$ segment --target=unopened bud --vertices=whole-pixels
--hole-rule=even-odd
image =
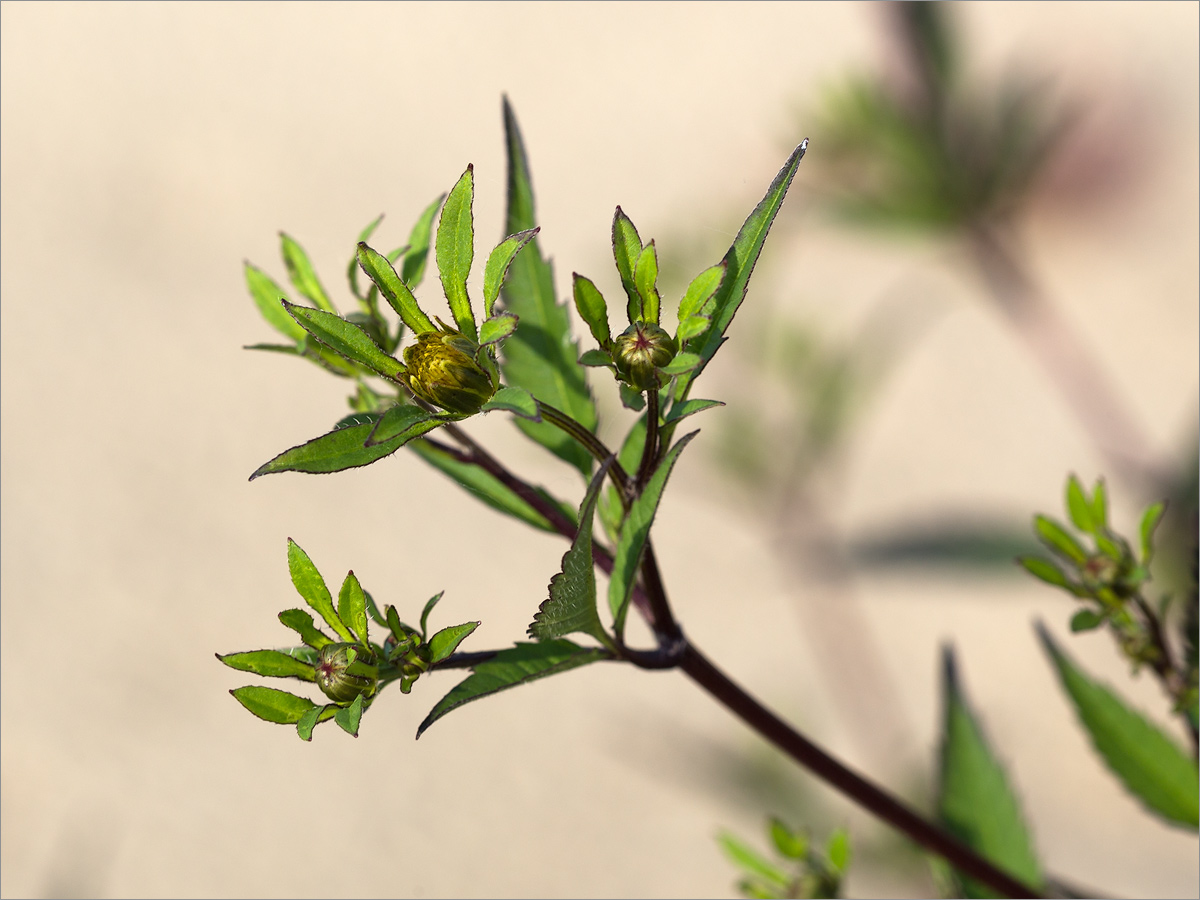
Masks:
[[[339,703],[351,702],[360,695],[370,698],[378,687],[378,668],[361,661],[358,657],[359,652],[352,644],[334,643],[322,647],[315,668],[317,685],[329,699]]]
[[[659,388],[660,379],[657,369],[667,365],[676,355],[678,348],[674,338],[659,326],[644,322],[635,322],[614,340],[614,362],[623,380],[636,390],[642,391]]]
[[[477,412],[495,393],[496,388],[489,375],[474,359],[479,346],[459,333],[444,331],[434,331],[418,335],[416,343],[404,349],[404,358],[407,368],[406,380],[412,391],[423,400],[451,412],[469,415]]]

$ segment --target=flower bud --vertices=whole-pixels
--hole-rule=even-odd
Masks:
[[[660,377],[656,370],[668,364],[676,355],[678,348],[674,339],[663,328],[651,323],[637,321],[614,340],[613,359],[621,378],[636,390],[642,391],[659,388]]]
[[[417,342],[404,350],[404,358],[407,368],[406,381],[411,390],[421,399],[451,412],[470,415],[479,411],[480,407],[492,397],[497,388],[489,375],[474,359],[479,346],[459,333],[448,331],[433,331],[418,335]]]
[[[378,687],[378,668],[358,660],[359,651],[350,643],[333,643],[322,648],[315,666],[317,685],[329,699],[339,703],[351,702],[360,695],[370,698]]]

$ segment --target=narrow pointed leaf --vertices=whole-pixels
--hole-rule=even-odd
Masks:
[[[247,686],[229,691],[245,708],[256,716],[267,721],[279,724],[296,724],[302,715],[315,706],[310,700],[281,690],[259,686]]]
[[[226,665],[235,669],[270,677],[292,677],[311,682],[315,681],[315,672],[312,666],[284,652],[277,650],[260,650],[225,655],[217,654],[217,658]]]
[[[341,471],[370,464],[393,453],[402,445],[403,441],[397,438],[389,442],[368,447],[364,446],[376,424],[372,421],[367,424],[351,426],[338,429],[285,451],[261,466],[250,476],[251,480],[266,474],[288,471],[322,474]]]
[[[314,706],[303,714],[296,723],[298,736],[303,740],[312,741],[312,733],[316,725],[333,718],[339,709],[336,705],[327,704],[323,706]]]
[[[1041,884],[1041,870],[1016,796],[1003,769],[992,750],[959,684],[952,650],[947,646],[943,658],[943,728],[940,755],[938,815],[947,829],[995,865],[1018,880],[1035,888]],[[968,897],[995,896],[983,885],[963,876],[962,880]]]
[[[803,860],[807,857],[808,841],[804,834],[795,832],[778,818],[772,817],[769,824],[769,833],[773,843],[780,854],[790,859]]]
[[[1059,567],[1049,560],[1039,557],[1021,557],[1017,561],[1035,577],[1053,586],[1064,588],[1079,596],[1080,587],[1072,582],[1062,571]]]
[[[386,620],[380,612],[377,605],[374,600],[372,595],[364,590],[364,594],[367,614],[372,620],[382,627],[387,628]]]
[[[722,401],[695,399],[673,404],[669,412],[664,418],[665,423],[673,423],[704,410],[726,405]]]
[[[289,314],[314,338],[350,361],[358,363],[380,375],[394,381],[405,367],[398,361],[382,350],[363,329],[334,314],[291,304],[285,301],[283,305]]]
[[[518,317],[511,313],[502,313],[485,320],[480,326],[479,337],[479,344],[484,345],[494,344],[506,339],[516,331],[518,323]]]
[[[473,166],[469,165],[449,194],[443,206],[438,226],[435,250],[440,279],[458,331],[474,340],[478,338],[477,328],[467,292],[467,283],[473,259]]]
[[[479,626],[480,622],[476,621],[445,628],[434,634],[428,641],[431,665],[441,662],[453,654],[461,642]]]
[[[430,615],[444,595],[444,590],[429,598],[422,611],[419,622],[419,631],[422,636],[427,635],[427,623]]]
[[[364,697],[360,693],[349,706],[338,709],[333,717],[335,722],[345,731],[352,736],[357,738],[364,705]]]
[[[454,414],[442,412],[430,412],[420,407],[410,404],[398,404],[387,409],[380,418],[364,442],[364,448],[369,450],[378,447],[391,447],[390,452],[410,441],[425,434],[450,421],[460,418]]]
[[[1150,811],[1172,823],[1197,827],[1200,790],[1196,764],[1184,750],[1157,726],[1128,706],[1110,689],[1093,680],[1060,649],[1040,623],[1036,628],[1044,648],[1054,665],[1059,678],[1094,746],[1106,764],[1128,790]]]
[[[411,230],[408,241],[408,249],[404,257],[400,274],[403,281],[411,290],[416,288],[423,280],[431,237],[433,220],[447,194],[443,193],[430,204],[421,214]]]
[[[676,375],[691,371],[699,366],[704,362],[698,354],[686,352],[680,352],[669,363],[660,370],[664,374],[670,376]]]
[[[508,236],[489,254],[484,273],[484,319],[491,318],[495,304],[513,259],[539,232],[540,228],[536,227]]]
[[[681,322],[694,315],[703,314],[715,304],[714,299],[717,290],[720,286],[728,263],[723,259],[720,263],[704,270],[692,280],[680,302],[677,319]]]
[[[635,281],[635,274],[638,262],[643,250],[642,242],[634,225],[619,205],[615,210],[612,228],[612,240],[614,256],[623,287],[627,295],[627,305],[628,321],[632,323],[642,318],[643,302]]]
[[[676,336],[677,342],[681,345],[702,335],[711,327],[711,318],[701,315],[692,315],[680,321]]]
[[[416,300],[408,286],[401,279],[390,262],[383,256],[366,244],[360,242],[358,246],[358,261],[362,269],[375,284],[388,302],[409,329],[415,334],[421,334],[437,330],[435,325],[417,304]]]
[[[345,642],[354,642],[354,637],[338,615],[334,608],[332,598],[324,580],[307,554],[289,537],[288,542],[288,561],[290,574],[297,591],[313,610],[318,613],[334,632]]]
[[[520,317],[520,327],[504,344],[501,366],[506,384],[520,387],[579,422],[585,428],[594,432],[597,422],[596,409],[586,384],[584,372],[578,365],[579,348],[570,331],[570,322],[565,305],[556,302],[552,267],[542,257],[536,237],[513,259],[502,292],[504,308]],[[512,234],[531,229],[537,224],[528,162],[516,119],[506,98],[504,112],[508,162],[507,233]],[[579,470],[587,480],[592,470],[592,456],[576,442],[549,422],[536,423],[520,418],[513,420],[521,431]]]
[[[742,870],[750,874],[755,875],[769,882],[778,889],[781,896],[787,890],[789,879],[784,872],[754,849],[731,833],[723,832],[718,837],[719,844],[729,859]]]
[[[1108,507],[1106,487],[1103,478],[1097,480],[1093,491],[1091,508],[1092,518],[1098,530],[1106,529],[1108,525]]]
[[[611,333],[607,313],[607,304],[602,295],[593,282],[577,273],[573,273],[573,295],[576,308],[600,347],[607,347],[611,340]]]
[[[282,254],[290,279],[300,294],[316,304],[318,308],[333,314],[337,312],[327,293],[321,284],[305,251],[297,242],[284,232],[280,232]]]
[[[644,321],[658,324],[660,316],[660,297],[657,289],[658,263],[654,240],[651,240],[642,251],[638,259],[634,274],[635,285],[641,301],[641,316]]]
[[[294,341],[300,341],[305,335],[304,331],[283,308],[280,301],[286,299],[286,294],[281,287],[262,271],[247,261],[244,265],[244,272],[247,286],[255,303],[264,319],[279,332]]]
[[[1165,503],[1157,502],[1148,507],[1144,513],[1139,528],[1140,537],[1141,559],[1143,565],[1148,565],[1153,555],[1153,536],[1165,509]]]
[[[366,608],[366,596],[356,576],[351,570],[347,575],[339,592],[338,607],[339,618],[344,622],[363,645],[368,645],[368,622]]]
[[[481,407],[481,411],[506,410],[533,421],[541,421],[541,415],[536,401],[530,393],[522,388],[516,387],[501,387],[494,396]]]
[[[1087,559],[1087,553],[1079,542],[1057,522],[1047,517],[1039,515],[1035,517],[1035,530],[1040,538],[1047,546],[1073,562],[1080,565],[1084,564]]]
[[[1067,509],[1075,526],[1085,533],[1094,534],[1097,529],[1093,517],[1092,506],[1080,482],[1075,476],[1071,475],[1068,480],[1066,490]]]
[[[361,291],[358,279],[359,269],[357,251],[350,259],[347,269],[347,278],[351,292],[360,302],[366,302],[366,296]],[[356,244],[367,242],[384,219],[384,214],[380,214],[377,218],[364,228],[357,237]]]
[[[472,673],[437,703],[418,728],[417,738],[441,717],[467,703],[498,692],[609,657],[608,651],[596,648],[584,648],[564,639],[545,643],[520,643],[473,667]]]
[[[576,632],[588,634],[607,646],[611,641],[600,620],[597,610],[597,592],[592,547],[593,520],[597,499],[611,465],[611,458],[594,475],[580,507],[578,529],[571,546],[562,558],[560,570],[551,580],[548,590],[549,598],[541,604],[528,631],[529,635],[540,641],[549,641]]]
[[[653,520],[670,472],[682,451],[698,432],[692,432],[682,438],[672,447],[648,481],[641,495],[632,503],[621,528],[609,585],[609,604],[614,620],[614,628],[618,636],[622,634],[629,601]]]
[[[840,872],[844,872],[849,864],[851,855],[849,832],[842,828],[834,829],[827,846],[826,855],[831,865]]]
[[[312,617],[308,612],[300,609],[291,609],[280,612],[278,617],[281,623],[297,632],[305,645],[317,650],[335,641],[315,627]]]
[[[524,498],[479,465],[459,460],[450,453],[424,440],[417,440],[408,445],[417,455],[446,474],[467,490],[475,497],[494,509],[544,531],[557,532],[556,528]],[[561,503],[543,491],[539,491],[540,495],[552,505],[561,507]]]

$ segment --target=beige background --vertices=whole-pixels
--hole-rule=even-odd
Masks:
[[[306,246],[336,298],[354,234],[383,210],[382,244],[400,243],[418,211],[475,162],[478,231],[498,239],[504,193],[499,94],[513,98],[532,160],[544,237],[563,294],[573,268],[618,291],[604,247],[615,203],[670,257],[672,239],[719,254],[793,145],[809,130],[799,114],[820,84],[883,55],[878,7],[822,4],[4,4],[0,9],[3,569],[0,892],[7,896],[729,896],[734,874],[712,841],[721,826],[755,837],[768,811],[850,824],[868,862],[851,875],[851,894],[929,891],[918,864],[868,820],[791,770],[682,677],[598,666],[464,709],[413,743],[415,726],[454,676],[429,677],[410,696],[384,695],[355,741],[326,727],[310,745],[248,716],[224,692],[248,680],[218,665],[212,652],[272,646],[286,639],[273,614],[296,601],[285,570],[285,537],[295,537],[332,581],[352,567],[377,598],[414,608],[444,587],[439,623],[482,618],[476,648],[520,638],[564,546],[478,507],[411,456],[327,479],[286,474],[247,484],[246,475],[274,453],[324,431],[343,411],[343,387],[303,363],[239,349],[271,336],[244,292],[240,262],[247,257],[282,278],[275,232],[284,228]],[[979,582],[896,573],[859,578],[856,590],[899,696],[909,743],[856,742],[804,640],[805,586],[772,550],[754,512],[707,494],[711,453],[685,455],[656,531],[660,557],[685,627],[736,677],[845,758],[916,797],[927,796],[936,727],[937,646],[955,641],[969,689],[1021,792],[1047,869],[1114,895],[1197,895],[1196,838],[1145,817],[1091,755],[1035,646],[1029,622],[1038,614],[1064,634],[1068,604],[1019,576]],[[1011,64],[1047,68],[1100,101],[1090,140],[1129,169],[1124,187],[1089,208],[1046,202],[1026,233],[1040,277],[1102,360],[1162,454],[1180,453],[1197,424],[1197,4],[973,4],[958,11],[983,73]],[[847,535],[974,504],[1019,519],[1056,506],[1065,471],[1095,477],[1101,463],[1050,384],[936,244],[870,242],[806,218],[812,176],[803,164],[750,300],[845,330],[882,294],[917,295],[939,312],[872,406],[844,467],[838,523]],[[564,495],[579,496],[578,483],[494,416],[471,427],[508,461]],[[1164,704],[1147,677],[1131,684],[1104,637],[1075,640],[1076,654],[1157,717]],[[1128,523],[1138,499],[1117,489],[1117,520]],[[904,860],[903,878],[878,862],[888,851]]]

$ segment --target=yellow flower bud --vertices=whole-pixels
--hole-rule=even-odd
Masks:
[[[656,389],[660,386],[660,377],[656,370],[668,364],[676,355],[678,348],[674,338],[662,328],[652,323],[636,322],[614,340],[613,360],[622,379],[637,391]]]
[[[469,415],[478,412],[481,406],[493,396],[497,388],[489,375],[474,359],[479,347],[471,340],[453,331],[433,331],[420,334],[416,343],[404,349],[404,360],[407,367],[406,380],[409,387],[421,399],[451,412]]]

